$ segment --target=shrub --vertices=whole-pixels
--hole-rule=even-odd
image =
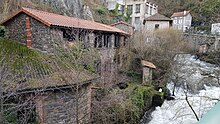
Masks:
[[[106,15],[108,10],[106,10],[108,9],[103,6],[100,5],[95,8],[95,12],[101,15]]]
[[[169,73],[171,66],[172,65],[174,56],[179,53],[186,52],[188,53],[191,52],[191,44],[185,40],[184,39],[183,35],[179,32],[175,30],[169,29],[165,29],[167,30],[158,30],[154,32],[146,32],[148,31],[139,32],[135,33],[133,38],[131,42],[130,57],[130,69],[140,73],[142,67],[140,65],[140,60],[146,60],[151,62],[155,64],[157,67],[153,74],[153,79],[157,82],[166,82],[167,76]]]
[[[124,90],[115,89],[111,91],[100,99],[100,96],[98,96],[98,101],[95,100],[93,103],[93,123],[99,124],[103,124],[103,123],[107,124],[111,123],[112,124],[122,124],[120,123],[127,124],[132,124],[139,123],[140,118],[144,111],[146,104],[151,104],[151,97],[147,97],[147,96],[151,96],[155,93],[153,87],[145,86],[132,82],[130,82],[128,88]],[[105,93],[107,93],[106,90]]]

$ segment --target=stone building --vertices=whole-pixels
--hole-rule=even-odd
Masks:
[[[48,55],[38,51],[30,49],[25,46],[15,42],[1,39],[0,42],[0,46],[1,52],[0,59],[5,61],[0,63],[1,80],[0,78],[1,86],[0,85],[1,92],[5,95],[1,96],[1,101],[3,97],[5,102],[1,102],[1,106],[4,106],[7,113],[5,113],[5,118],[8,113],[13,116],[11,120],[15,123],[20,124],[26,124],[39,122],[41,124],[64,124],[69,123],[74,124],[77,120],[83,123],[87,123],[90,121],[91,109],[91,89],[92,83],[95,83],[99,78],[99,76],[89,72],[85,69],[77,70],[74,65],[68,64],[71,62],[65,59],[65,63],[58,57],[54,55]],[[70,65],[69,68],[63,65],[65,64]],[[7,107],[10,103],[10,109],[7,109]],[[6,118],[4,121],[8,121]]]
[[[156,69],[156,67],[153,63],[143,60],[141,62],[143,69],[143,77],[142,75],[143,79],[143,82],[141,83],[146,84],[151,84],[152,83],[152,79],[153,69]]]
[[[179,30],[183,31],[184,32],[189,29],[191,28],[192,18],[192,14],[191,16],[190,11],[184,11],[182,12],[177,12],[173,13],[173,16],[172,14],[171,19],[173,19],[173,28]]]
[[[148,31],[153,31],[157,29],[167,29],[171,27],[172,25],[172,19],[169,18],[164,16],[165,15],[162,15],[158,13],[155,14],[149,17],[144,19],[144,24],[143,22],[144,26],[144,29]]]
[[[96,48],[100,56],[100,60],[99,69],[102,77],[104,78],[108,76],[103,74],[106,72],[111,75],[115,74],[115,69],[119,68],[115,65],[119,64],[114,58],[123,58],[123,52],[120,52],[120,49],[126,47],[128,43],[129,34],[119,29],[99,23],[94,22],[86,20],[79,19],[56,14],[33,9],[27,8],[23,8],[17,12],[13,15],[2,22],[1,21],[0,25],[4,25],[6,33],[6,37],[18,43],[26,46],[32,49],[49,54],[54,54],[55,52],[54,46],[58,45],[62,45],[66,48],[70,47],[77,42],[83,41],[85,47],[90,48]],[[91,84],[94,78],[87,78],[86,74],[80,79],[84,79],[82,81],[78,79],[77,80],[68,82],[67,77],[71,77],[70,74],[56,80],[64,81],[64,83],[51,81],[51,85],[45,86],[44,90],[40,89],[45,93],[36,97],[34,104],[36,104],[35,108],[39,116],[40,123],[45,124],[50,124],[59,123],[57,124],[71,123],[71,124],[75,123],[76,118],[76,110],[79,114],[78,117],[82,122],[86,124],[90,117],[91,89]],[[77,111],[74,105],[78,104],[75,101],[76,95],[75,84],[80,82],[78,93],[81,94],[79,98],[80,103]],[[29,91],[23,93],[25,94],[32,94],[33,89]],[[35,89],[42,88],[40,87],[33,88]],[[47,79],[46,82],[51,79]],[[28,98],[30,95],[27,95]]]
[[[117,58],[123,58],[122,54],[117,55],[117,53],[120,53],[120,49],[124,47],[128,44],[128,40],[129,34],[117,28],[99,23],[94,22],[71,17],[69,17],[52,13],[37,10],[28,8],[22,8],[21,10],[2,22],[0,24],[1,25],[5,26],[6,31],[6,35],[8,38],[25,45],[34,49],[40,50],[40,51],[48,53],[53,53],[54,49],[54,44],[62,44],[67,47],[73,45],[78,41],[82,41],[87,47],[92,48],[96,48],[100,55],[100,64],[97,65],[97,69],[103,76],[106,71],[111,75],[115,74],[116,65],[117,65],[115,60],[116,56],[120,56]]]

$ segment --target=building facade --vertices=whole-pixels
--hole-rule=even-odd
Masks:
[[[123,14],[125,6],[124,1],[126,0],[107,0],[106,3],[107,1],[107,6],[108,10],[112,11],[116,9],[117,5],[118,7],[118,14],[121,15]]]
[[[156,14],[155,14],[147,18],[145,18],[143,25],[144,23],[144,29],[148,31],[153,31],[159,29],[169,29],[172,25],[172,19],[169,18],[164,16],[165,15],[162,15],[158,13]]]
[[[135,27],[135,30],[141,30],[143,27],[143,23],[144,19],[148,17],[157,13],[158,11],[158,7],[157,5],[153,3],[148,0],[109,0],[111,4],[109,8],[113,9],[116,6],[117,2],[120,6],[119,8],[120,10],[118,11],[124,10],[122,11],[126,10],[127,12],[131,17],[130,21],[131,25]],[[121,9],[121,7],[124,7],[124,9]]]
[[[142,30],[143,26],[143,22],[145,18],[146,18],[157,13],[158,11],[158,7],[157,5],[153,3],[148,0],[126,0],[126,3],[125,3],[127,7],[128,13],[131,13],[131,23],[135,28],[135,30]]]
[[[212,34],[215,35],[220,35],[220,23],[214,23],[216,24],[212,24],[211,31]]]
[[[173,16],[172,14],[171,19],[173,19],[173,28],[179,30],[183,31],[184,32],[189,29],[191,28],[192,18],[192,14],[191,16],[190,11],[182,11],[184,12],[179,12],[173,13]]]

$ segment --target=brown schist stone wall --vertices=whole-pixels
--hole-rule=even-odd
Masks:
[[[40,121],[41,124],[75,124],[76,122],[76,115],[77,105],[78,107],[78,111],[79,123],[84,124],[85,124],[89,123],[90,119],[91,109],[91,84],[84,84],[79,90],[79,94],[78,92],[79,99],[77,104],[77,97],[75,89],[68,89],[45,93],[44,95],[37,98],[36,103],[36,108]]]
[[[25,30],[26,32],[25,23],[25,18],[28,17],[24,14],[19,14],[13,18],[4,24],[4,25],[6,28],[6,37],[16,42],[22,43],[22,44],[26,45],[26,34]]]
[[[51,28],[45,25],[37,20],[33,18],[31,18],[31,22],[32,36],[32,46],[31,46],[32,48],[37,49],[41,51],[50,52],[52,52],[53,48],[51,42],[51,37],[52,39],[51,32]]]
[[[3,25],[6,27],[6,36],[10,39],[16,42],[26,45],[26,27],[25,29],[26,24],[25,23],[26,17],[29,17],[30,19],[31,33],[32,31],[31,38],[31,48],[39,50],[43,52],[45,52],[49,53],[53,52],[54,48],[52,45],[55,43],[53,42],[62,42],[65,40],[62,38],[63,32],[58,28],[53,28],[49,27],[37,20],[23,13],[19,14]]]

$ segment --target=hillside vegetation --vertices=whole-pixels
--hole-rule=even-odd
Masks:
[[[173,12],[183,11],[186,10],[190,10],[192,14],[193,18],[193,26],[196,26],[200,28],[200,29],[204,29],[209,30],[211,24],[214,23],[220,22],[220,12],[219,14],[220,8],[220,0],[154,0],[156,1],[159,7],[159,13],[163,14],[169,17],[171,16]]]

